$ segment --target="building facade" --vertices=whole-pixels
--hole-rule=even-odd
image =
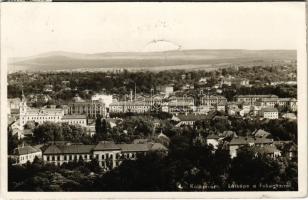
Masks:
[[[87,124],[87,117],[84,115],[64,115],[62,118],[61,122],[70,124],[71,125],[75,125],[86,126]]]
[[[163,145],[159,143],[128,144],[116,144],[110,141],[102,141],[95,145],[71,144],[53,144],[48,147],[43,153],[43,161],[46,163],[52,163],[56,165],[61,165],[65,163],[81,160],[82,159],[86,162],[96,159],[101,167],[105,169],[111,169],[120,165],[123,160],[128,159],[136,159],[138,154],[145,154],[151,151],[158,151],[167,152],[167,148]]]
[[[15,148],[13,152],[13,155],[9,156],[13,159],[13,164],[18,165],[26,164],[28,162],[32,163],[34,161],[35,157],[40,158],[42,157],[42,151],[38,148],[37,148],[30,146],[23,146],[21,147]]]
[[[261,116],[266,119],[277,119],[279,118],[278,111],[276,108],[262,108],[260,112],[261,112]]]
[[[98,100],[88,100],[86,101],[79,98],[74,98],[74,102],[70,103],[68,106],[69,108],[68,113],[71,115],[85,115],[89,118],[95,118],[99,116],[106,116],[106,109],[105,104],[102,99]]]
[[[255,102],[260,101],[265,101],[269,100],[272,101],[276,101],[278,100],[278,96],[276,95],[239,95],[235,96],[235,98],[236,102],[249,103],[247,104],[253,105]]]
[[[226,105],[227,101],[227,100],[224,96],[218,95],[205,95],[200,98],[200,104],[203,105],[213,106],[222,105]]]
[[[64,110],[60,108],[56,108],[55,106],[50,106],[50,108],[45,107],[41,108],[32,108],[28,107],[25,99],[23,97],[23,99],[20,105],[20,126],[22,127],[29,121],[34,121],[40,124],[41,124],[48,121],[58,123],[56,122],[61,122],[62,118],[64,115]]]

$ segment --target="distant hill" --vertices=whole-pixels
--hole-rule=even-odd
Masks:
[[[183,69],[187,68],[192,69],[201,69],[212,68],[221,65],[242,65],[263,64],[277,62],[282,62],[288,60],[296,60],[296,50],[222,50],[178,50],[159,52],[113,52],[90,54],[85,54],[59,51],[46,53],[35,56],[20,58],[13,58],[9,59],[9,70],[10,72],[22,70],[23,71],[43,71],[66,70],[85,70],[89,71],[100,70],[107,70],[119,68],[124,68],[130,70],[155,70],[178,69]]]

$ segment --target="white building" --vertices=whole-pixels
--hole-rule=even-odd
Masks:
[[[96,94],[91,97],[92,101],[96,101],[101,100],[105,103],[105,106],[109,108],[109,105],[112,103],[113,99],[112,95],[100,94]]]
[[[261,116],[266,119],[278,119],[278,110],[275,108],[262,108],[261,111]]]
[[[42,152],[40,149],[30,146],[23,146],[14,149],[13,155],[11,155],[11,159],[12,157],[15,162],[14,164],[21,165],[21,164],[25,164],[29,161],[31,163],[34,161],[35,157],[41,158],[42,156]]]
[[[29,121],[34,121],[40,124],[41,124],[48,121],[55,122],[61,122],[62,118],[64,115],[64,110],[59,108],[54,107],[56,106],[52,106],[49,108],[46,107],[42,108],[31,108],[27,106],[26,101],[24,98],[23,99],[20,106],[20,126],[22,127]]]
[[[62,122],[67,123],[71,125],[75,125],[86,126],[87,124],[87,117],[84,115],[64,115],[62,118]]]

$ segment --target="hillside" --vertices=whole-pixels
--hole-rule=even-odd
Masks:
[[[9,59],[9,70],[10,72],[22,70],[31,71],[42,71],[65,70],[87,70],[91,71],[98,70],[108,70],[118,68],[124,68],[130,70],[152,70],[181,69],[188,67],[191,69],[200,69],[213,68],[213,65],[228,65],[236,64],[240,65],[269,64],[276,62],[282,62],[286,60],[296,60],[296,50],[173,50],[175,51],[153,52],[113,52],[90,54],[85,54],[59,51],[57,52],[51,52],[24,58],[13,58]]]

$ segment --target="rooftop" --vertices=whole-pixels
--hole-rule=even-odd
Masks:
[[[86,119],[88,118],[84,115],[65,115],[61,118],[64,119]]]
[[[279,98],[277,97],[279,96],[275,95],[269,94],[271,95],[237,95],[234,97],[241,98]]]
[[[24,147],[19,147],[14,149],[13,154],[14,155],[23,155],[35,153],[40,152],[41,150],[31,146],[22,146]]]
[[[177,115],[177,119],[178,118],[182,121],[194,121],[206,119],[208,117],[205,115],[200,115],[192,114],[188,114],[186,115]]]
[[[248,137],[238,136],[240,137],[233,137],[233,138],[230,142],[229,144],[232,145],[248,145],[249,143],[258,144],[271,144],[273,143],[273,139],[262,138],[258,138]]]
[[[53,154],[51,155],[58,154],[88,154],[92,152],[93,151],[115,151],[113,150],[128,152],[144,152],[154,150],[152,151],[161,150],[167,150],[167,148],[163,145],[159,143],[150,143],[148,142],[144,143],[122,144],[116,144],[112,142],[106,141],[102,141],[95,145],[71,144],[70,145],[66,144],[52,144],[48,146],[44,152],[44,154]]]
[[[53,144],[48,147],[47,148],[44,152],[44,154],[86,154],[90,153],[95,146],[96,145],[85,145],[81,144],[63,145],[57,145]]]
[[[95,147],[93,150],[98,151],[103,150],[101,151],[110,150],[120,150],[120,149],[114,142],[110,141],[100,141]]]
[[[275,108],[271,108],[270,107],[266,108],[262,108],[261,111],[262,112],[277,112],[279,111]]]

